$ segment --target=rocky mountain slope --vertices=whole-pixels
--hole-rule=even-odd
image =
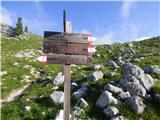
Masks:
[[[74,120],[123,120],[160,120],[160,51],[160,37],[155,37],[147,40],[122,44],[104,45],[96,46],[97,51],[92,58],[93,64],[91,65],[72,65],[72,78],[71,84],[72,92],[71,105],[72,103],[71,114],[71,119]],[[1,89],[1,100],[2,104],[1,109],[1,116],[2,120],[12,120],[26,119],[47,120],[51,119],[61,120],[63,117],[63,85],[64,77],[61,73],[61,65],[54,65],[42,64],[37,61],[36,58],[41,55],[41,50],[43,41],[41,37],[31,34],[33,35],[27,35],[27,38],[23,39],[16,39],[16,37],[4,36],[1,41],[2,45],[1,53],[2,51]]]

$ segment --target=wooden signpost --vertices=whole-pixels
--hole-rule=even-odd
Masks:
[[[66,13],[64,9],[64,32],[55,32],[45,31],[44,34],[43,52],[42,56],[37,59],[40,61],[46,64],[61,64],[63,65],[64,83],[64,120],[69,120],[70,110],[70,85],[71,73],[70,75],[71,68],[70,64],[91,64],[91,60],[90,59],[92,55],[95,51],[95,49],[91,44],[95,39],[92,35],[88,34],[72,33],[72,27],[71,22],[67,21],[66,20]]]

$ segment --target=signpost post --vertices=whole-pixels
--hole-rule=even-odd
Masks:
[[[91,63],[90,58],[95,51],[96,51],[94,47],[91,44],[95,39],[92,35],[88,34],[72,33],[72,27],[71,22],[67,21],[66,20],[66,11],[64,10],[63,18],[64,26],[64,32],[53,32],[45,31],[44,34],[43,52],[42,56],[38,57],[38,60],[42,62],[44,64],[61,64],[63,65],[62,69],[62,73],[64,76],[64,116],[63,114],[64,120],[69,120],[70,116],[70,91],[71,75],[70,70],[71,72],[71,68],[70,64],[89,64]]]
[[[64,73],[64,115],[63,113],[64,120],[69,120],[70,114],[70,87],[71,73],[70,74],[71,68],[70,63],[66,64],[65,63],[63,67]],[[64,32],[70,32],[70,33],[72,32],[70,28],[72,27],[70,25],[72,24],[67,24],[66,19],[66,12],[64,9]]]

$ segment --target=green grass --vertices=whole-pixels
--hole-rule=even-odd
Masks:
[[[53,92],[52,88],[54,87],[52,81],[58,72],[61,71],[61,65],[45,65],[33,60],[41,54],[36,51],[41,49],[42,45],[42,38],[34,36],[32,36],[26,40],[12,40],[2,39],[1,43],[2,47],[2,71],[7,71],[7,75],[2,76],[1,83],[2,81],[1,90],[1,95],[2,99],[6,98],[12,90],[19,88],[28,83],[22,81],[22,75],[28,75],[32,81],[31,86],[18,98],[15,101],[3,104],[1,115],[2,120],[26,120],[30,119],[39,120],[44,120],[53,119],[56,115],[57,111],[63,108],[63,104],[56,105],[52,102],[49,95]],[[104,78],[98,81],[87,81],[87,75],[94,71],[90,66],[86,65],[78,65],[72,68],[71,80],[73,81],[81,77],[83,78],[82,81],[77,82],[79,85],[85,83],[89,84],[89,88],[86,95],[83,96],[90,106],[85,109],[85,113],[81,115],[81,119],[84,120],[91,118],[91,120],[101,120],[106,119],[102,110],[103,109],[98,108],[95,104],[101,93],[105,85],[110,81],[115,80],[119,80],[120,76],[123,66],[120,66],[116,72],[115,70],[116,75],[112,78]],[[156,101],[147,101],[144,103],[148,106],[145,110],[143,114],[137,115],[126,105],[119,107],[118,108],[121,114],[129,120],[137,120],[142,117],[145,120],[159,120],[160,118],[159,103]],[[112,45],[105,45],[97,46],[97,51],[93,57],[93,63],[99,64],[103,64],[107,61],[112,60],[118,57],[121,51],[125,51],[129,49],[128,45],[122,44],[116,44]],[[137,51],[133,56],[132,54],[126,58],[122,59],[126,59],[146,53],[150,50],[154,50],[155,52],[160,53],[160,39],[156,38],[138,42],[132,42],[133,48]],[[160,66],[160,57],[157,53],[153,56],[146,56],[139,62],[133,62],[133,64],[137,65],[142,68],[143,68],[149,65],[156,65]],[[26,49],[34,51],[36,55],[30,58],[16,58],[15,56],[17,52],[21,51]],[[32,66],[36,71],[42,68],[45,72],[37,78],[34,74],[31,74],[31,68],[23,68],[27,65]],[[155,90],[160,93],[160,76],[153,74],[150,75],[157,80],[154,87]],[[109,72],[113,72],[112,67],[105,67],[100,70],[104,73]],[[77,99],[72,95],[71,102],[72,107],[77,104]],[[43,97],[32,101],[28,101],[27,102],[28,98],[32,98],[40,96],[41,94]],[[24,108],[26,106],[31,106],[31,111],[25,111]],[[59,86],[58,90],[63,90],[63,84]],[[16,62],[20,64],[17,66],[12,65]],[[155,42],[158,46],[151,45]],[[97,54],[100,54],[100,57],[97,57]],[[111,53],[109,52],[111,49]]]

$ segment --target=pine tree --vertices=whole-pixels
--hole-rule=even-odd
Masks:
[[[23,30],[22,19],[23,18],[19,17],[18,18],[15,30],[17,36],[18,35],[19,35],[23,33]]]
[[[25,26],[24,32],[27,32],[28,34],[28,28],[29,27]]]

